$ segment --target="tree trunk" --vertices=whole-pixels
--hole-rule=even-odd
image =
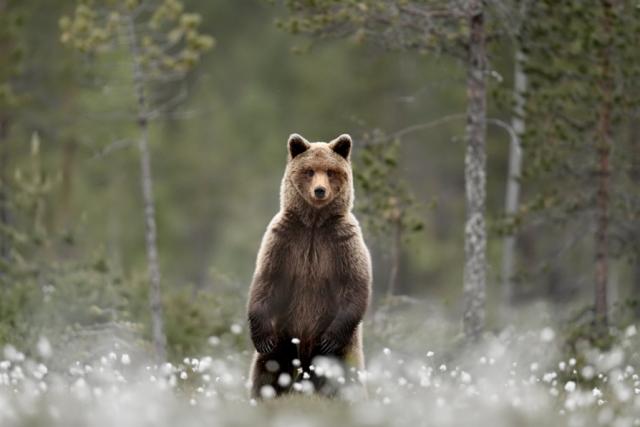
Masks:
[[[77,145],[75,140],[71,139],[64,144],[62,166],[62,183],[61,206],[60,210],[62,223],[65,229],[69,226],[70,222],[72,194],[73,192],[73,175]]]
[[[467,339],[478,340],[483,332],[485,320],[486,236],[484,212],[485,208],[486,161],[485,144],[486,122],[486,90],[485,83],[486,61],[483,4],[482,0],[470,0],[470,37],[468,49],[469,56],[467,86],[468,105],[467,114],[467,129],[468,137],[465,160],[465,184],[467,208],[465,231],[464,303],[463,324],[464,333]]]
[[[148,121],[147,104],[145,94],[145,79],[141,62],[141,55],[137,42],[133,18],[131,16],[128,21],[129,27],[129,40],[133,64],[133,78],[137,100],[138,114],[137,122],[140,132],[138,147],[140,156],[141,182],[144,210],[146,245],[149,280],[149,296],[152,324],[152,333],[157,359],[161,362],[166,361],[166,337],[164,331],[162,302],[160,284],[161,277],[159,264],[157,244],[157,235],[153,189],[153,182],[150,153],[148,142]]]
[[[612,125],[611,120],[612,104],[612,80],[610,58],[611,41],[610,36],[612,24],[612,6],[609,0],[602,0],[601,4],[604,10],[603,27],[604,33],[608,40],[604,44],[601,54],[601,69],[600,94],[602,98],[598,115],[597,136],[597,168],[598,186],[596,202],[595,265],[595,313],[597,325],[603,326],[607,324],[607,300],[608,258],[609,249],[608,234],[610,191],[610,153],[612,145]]]
[[[527,86],[527,77],[523,70],[524,54],[518,49],[515,54],[514,75],[514,110],[511,124],[514,136],[510,139],[508,172],[505,201],[505,212],[508,217],[513,217],[517,212],[519,201],[522,158],[521,139],[525,129],[524,112],[525,101],[524,96]],[[516,239],[515,232],[511,231],[503,240],[502,269],[503,291],[503,306],[507,311],[514,299],[514,288],[513,279],[515,268],[515,257]]]
[[[8,181],[8,174],[7,169],[9,165],[9,153],[8,140],[9,126],[10,122],[5,111],[0,112],[0,263],[9,261],[11,247],[7,233],[10,219],[9,220]],[[11,51],[11,41],[6,39],[4,44],[0,44],[0,50],[6,57]],[[0,14],[7,14],[7,6],[5,0],[0,0]],[[8,59],[4,58],[3,63],[8,62]],[[0,271],[0,276],[4,275]]]
[[[402,225],[400,219],[400,218],[394,220],[392,226],[390,268],[389,281],[387,291],[388,296],[396,295],[398,292],[398,280],[400,260],[401,248]]]
[[[640,186],[640,111],[636,111],[631,118],[629,136],[630,150],[632,162],[630,176],[632,185]],[[635,316],[640,319],[640,249],[636,248],[636,252],[634,255],[632,267],[632,293],[635,304]],[[640,242],[640,227],[636,227],[634,234],[634,244]]]
[[[0,116],[0,259],[5,262],[9,262],[10,250],[11,248],[8,236],[6,231],[9,227],[9,223],[8,188],[8,174],[7,170],[9,165],[9,150],[8,143],[9,121],[7,117]]]

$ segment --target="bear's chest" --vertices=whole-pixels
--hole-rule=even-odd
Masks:
[[[292,235],[286,246],[283,258],[284,281],[280,284],[281,300],[284,304],[280,313],[287,319],[286,323],[291,333],[299,337],[313,336],[326,325],[335,314],[337,303],[337,295],[342,284],[339,278],[339,272],[337,260],[339,256],[339,250],[331,233],[318,233],[301,231]]]
[[[336,252],[331,242],[330,238],[319,233],[310,233],[306,235],[302,233],[290,242],[290,248],[289,263],[290,275],[298,279],[304,279],[311,282],[321,281],[330,279],[334,273],[335,267]]]

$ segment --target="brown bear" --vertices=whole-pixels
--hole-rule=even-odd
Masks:
[[[372,277],[370,255],[363,239],[359,224],[352,212],[354,192],[350,158],[352,143],[351,136],[344,134],[330,142],[310,142],[296,133],[288,138],[288,160],[280,191],[280,210],[271,221],[264,236],[259,250],[248,302],[248,318],[252,342],[256,349],[251,367],[252,397],[279,395],[311,384],[316,392],[334,395],[337,391],[313,364],[317,356],[324,356],[353,371],[364,369],[361,323],[370,299]]]

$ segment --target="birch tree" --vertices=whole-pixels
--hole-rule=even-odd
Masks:
[[[514,57],[514,92],[513,97],[514,105],[511,123],[514,137],[510,138],[508,171],[505,195],[505,213],[509,219],[517,215],[520,197],[520,184],[523,156],[521,140],[525,130],[524,108],[525,104],[524,96],[527,86],[527,76],[523,69],[524,55],[521,49],[517,48]],[[516,233],[512,227],[503,238],[502,268],[503,294],[503,306],[507,309],[513,303],[516,250]]]
[[[152,336],[157,358],[161,361],[166,360],[166,337],[164,329],[161,289],[161,274],[158,256],[156,213],[154,198],[152,165],[149,144],[149,121],[163,114],[161,109],[151,104],[149,92],[160,85],[181,79],[197,64],[202,54],[213,46],[213,39],[197,31],[201,20],[199,15],[184,12],[183,4],[177,0],[106,0],[98,4],[91,2],[80,2],[71,16],[64,16],[60,21],[62,42],[84,53],[97,54],[108,50],[119,49],[128,57],[132,77],[131,84],[135,96],[132,101],[136,112],[135,123],[138,130],[137,145],[139,156],[140,180],[144,210],[143,214],[149,283],[149,300],[152,323]]]
[[[486,86],[485,75],[487,68],[487,62],[485,42],[485,14],[482,0],[468,1],[469,26],[467,94],[468,101],[467,114],[467,143],[465,159],[465,183],[467,206],[467,217],[465,227],[464,305],[463,324],[465,335],[473,339],[479,339],[485,324],[486,253],[485,201],[486,197],[486,151],[485,146],[486,124]]]
[[[526,56],[523,49],[521,31],[531,3],[531,0],[525,0],[508,3],[504,3],[498,12],[501,26],[508,35],[513,49],[513,86],[511,92],[511,104],[507,107],[511,112],[510,137],[507,176],[505,188],[504,210],[507,221],[502,244],[502,263],[501,267],[502,289],[502,308],[505,313],[509,311],[514,301],[516,266],[517,231],[515,225],[520,203],[522,165],[524,156],[521,142],[525,132],[525,117],[526,93],[528,80],[525,68]]]

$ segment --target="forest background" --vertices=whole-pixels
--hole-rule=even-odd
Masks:
[[[637,75],[638,8],[631,2],[584,4],[580,2],[481,2],[486,65],[478,78],[486,84],[485,136],[486,172],[486,288],[467,288],[465,244],[469,188],[465,188],[465,154],[468,144],[470,26],[455,2],[197,2],[158,1],[167,11],[161,22],[176,22],[173,31],[149,27],[164,38],[172,57],[150,72],[156,39],[139,34],[137,53],[125,37],[107,32],[126,21],[112,10],[140,6],[135,2],[45,2],[0,0],[0,293],[0,344],[34,349],[44,336],[71,358],[96,352],[105,334],[149,349],[175,360],[209,351],[219,341],[246,352],[245,303],[260,237],[278,206],[278,190],[285,163],[287,135],[297,131],[310,140],[329,140],[346,131],[355,139],[356,210],[373,256],[375,297],[368,321],[374,323],[375,313],[412,314],[411,321],[397,320],[397,328],[379,328],[367,345],[374,345],[429,323],[435,314],[450,323],[461,337],[496,332],[539,316],[562,326],[570,347],[576,335],[609,342],[599,325],[625,326],[635,321],[640,283],[640,138]],[[145,135],[152,193],[141,184],[141,135]],[[157,229],[158,278],[149,264],[151,216]],[[483,312],[470,317],[473,327],[458,327],[470,309]],[[429,36],[417,37],[412,26],[428,30]],[[141,87],[135,72],[149,71]],[[469,292],[482,303],[469,308]]]

